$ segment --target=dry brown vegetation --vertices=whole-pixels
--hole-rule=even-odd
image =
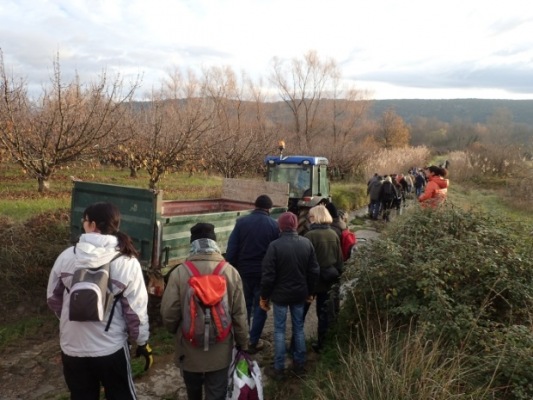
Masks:
[[[45,292],[52,261],[69,245],[69,209],[38,214],[22,223],[16,223],[3,215],[0,220],[2,227],[0,231],[0,261],[0,276],[4,286],[2,293],[0,305],[0,322],[5,323],[21,319],[26,315],[37,315],[46,310],[45,297]]]

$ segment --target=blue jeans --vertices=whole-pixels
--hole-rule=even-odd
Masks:
[[[381,206],[381,202],[378,200],[371,200],[370,205],[370,213],[369,211],[370,216],[372,219],[376,219],[378,218]]]
[[[248,322],[250,329],[250,344],[257,344],[261,336],[267,317],[267,313],[259,307],[261,276],[257,277],[242,277],[244,295],[246,303]]]
[[[283,370],[285,366],[286,348],[285,337],[286,339],[286,327],[287,311],[290,310],[292,326],[293,349],[293,361],[295,365],[303,365],[306,360],[306,350],[304,328],[304,303],[284,305],[273,303],[274,327],[274,368],[277,370]]]

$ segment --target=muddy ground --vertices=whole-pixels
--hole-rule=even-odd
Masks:
[[[0,400],[33,399],[46,399],[57,400],[69,398],[68,391],[63,378],[60,351],[57,328],[42,332],[41,337],[20,341],[10,346],[0,359]],[[185,387],[179,372],[173,361],[173,354],[155,355],[153,367],[146,373],[134,380],[139,400],[177,400],[186,399]],[[262,336],[265,346],[264,350],[252,356],[263,367],[272,361],[273,351],[273,319],[270,311]],[[306,337],[311,338],[316,336],[316,317],[314,313],[309,313],[306,322]],[[316,360],[316,354],[309,354],[310,362]],[[152,344],[155,350],[157,345]]]
[[[57,328],[46,330],[37,338],[23,340],[12,345],[6,350],[0,359],[0,400],[33,399],[47,399],[58,400],[70,398],[63,377]],[[183,381],[173,362],[173,354],[168,354],[161,356],[156,356],[153,367],[145,374],[135,380],[139,400],[174,400],[186,399]],[[270,312],[263,334],[265,349],[261,352],[253,356],[262,368],[272,362],[273,348],[273,331],[272,316]],[[316,316],[313,307],[306,320],[305,331],[308,339],[316,338]],[[378,236],[374,230],[357,230],[357,237],[363,239],[371,239]],[[315,362],[318,356],[311,351],[308,353],[310,363]]]

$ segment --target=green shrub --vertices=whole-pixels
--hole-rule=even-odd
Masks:
[[[366,186],[362,184],[340,184],[338,183],[331,186],[331,194],[332,200],[338,209],[347,210],[353,210],[365,207],[368,203],[366,192]]]
[[[524,382],[533,380],[532,372],[520,371],[520,375],[501,368],[508,362],[512,366],[518,353],[523,353],[533,339],[531,311],[533,307],[533,259],[531,255],[531,236],[514,225],[509,225],[485,213],[461,210],[450,205],[439,210],[419,210],[411,213],[389,229],[381,238],[360,249],[358,256],[346,269],[344,279],[355,283],[346,297],[340,320],[363,338],[362,332],[389,324],[397,327],[408,326],[413,323],[431,340],[437,340],[450,349],[462,349],[473,357],[483,351],[493,356],[484,358],[484,372],[480,374],[480,380],[494,377],[495,384],[502,388],[508,387],[506,398],[520,399],[533,397],[533,388]],[[524,360],[531,359],[531,351],[525,354]]]

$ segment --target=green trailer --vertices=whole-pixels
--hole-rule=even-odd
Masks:
[[[82,231],[82,217],[84,209],[90,204],[100,201],[107,201],[116,205],[121,210],[121,230],[131,237],[140,254],[139,260],[144,270],[149,274],[164,275],[169,268],[183,261],[189,255],[190,241],[190,227],[199,222],[208,222],[214,225],[218,244],[225,253],[228,239],[237,219],[253,211],[255,197],[271,190],[278,193],[274,198],[279,198],[276,204],[287,204],[279,193],[288,193],[287,185],[267,187],[268,182],[259,182],[260,186],[250,189],[250,185],[237,180],[227,180],[224,185],[223,193],[238,193],[244,200],[238,200],[226,198],[194,200],[163,200],[163,192],[140,188],[82,181],[74,182],[72,193],[70,233],[72,241],[76,241]],[[274,207],[271,212],[272,218],[277,218],[282,212],[286,211],[286,207]]]

